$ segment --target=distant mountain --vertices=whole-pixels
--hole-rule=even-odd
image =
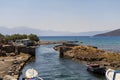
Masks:
[[[12,28],[0,27],[0,33],[7,35],[8,34],[18,34],[16,33],[23,34],[32,34],[30,33],[37,34],[39,36],[61,36],[62,35],[66,36],[70,34],[71,34],[71,32],[59,31],[46,30],[42,30],[36,29],[25,27],[20,27]]]
[[[116,30],[110,31],[105,33],[94,35],[97,36],[120,36],[120,29],[118,29]]]
[[[74,33],[70,35],[77,36],[95,36],[93,35],[103,33],[108,31],[91,31],[87,32],[84,32]]]
[[[18,34],[16,33],[23,34],[29,34],[33,33],[38,35],[39,36],[92,36],[96,34],[99,34],[105,32],[107,31],[98,31],[84,32],[76,33],[64,31],[60,31],[46,30],[32,29],[34,28],[22,27],[10,28],[4,27],[0,27],[0,33],[7,35],[8,34]]]

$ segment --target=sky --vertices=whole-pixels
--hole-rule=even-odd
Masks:
[[[14,28],[23,26],[41,30],[48,30],[63,31],[78,32],[97,31],[112,30],[120,28],[120,0],[0,0],[0,26],[3,27]]]

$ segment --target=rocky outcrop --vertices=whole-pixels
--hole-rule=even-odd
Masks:
[[[21,73],[21,71],[27,61],[31,59],[32,56],[28,54],[22,53],[18,54],[20,55],[15,55],[14,57],[12,56],[4,57],[0,57],[1,61],[0,60],[0,65],[2,65],[0,68],[1,73],[0,71],[0,77],[4,79],[2,80],[8,80],[6,79],[10,80],[14,80],[13,79],[17,80],[19,77]]]
[[[120,61],[120,53],[109,52],[107,51],[101,50],[96,47],[92,46],[81,45],[75,46],[70,46],[61,45],[54,47],[54,49],[60,52],[62,47],[62,52],[63,54],[62,58],[70,58],[77,61],[86,61],[88,63],[97,63],[103,66],[107,67],[111,68],[109,67],[113,68],[118,69],[116,68],[120,69],[119,65]]]
[[[0,75],[0,77],[4,79],[2,80],[8,80],[6,79],[11,80],[16,80],[18,79],[21,72],[20,72],[25,64],[31,57],[35,56],[35,48],[37,47],[33,46],[20,46],[6,45],[1,45],[0,48],[0,65],[3,65],[1,66],[0,67],[0,72],[1,70]]]
[[[66,56],[72,58],[80,58],[81,59],[86,58],[90,59],[89,58],[93,59],[94,58],[98,58],[98,54],[102,53],[103,51],[96,48],[97,47],[89,46],[81,46],[83,45],[79,46],[70,46],[66,45],[68,46],[64,45],[61,45],[54,47],[54,49],[59,51],[60,52],[62,48],[63,50],[62,51],[64,54],[64,58]],[[85,60],[86,60],[87,59],[85,59]]]
[[[7,75],[2,79],[5,80],[17,80],[17,79],[9,75]]]

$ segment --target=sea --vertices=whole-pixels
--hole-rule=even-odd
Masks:
[[[23,77],[25,77],[25,71],[30,68],[33,68],[37,70],[39,74],[39,76],[45,80],[106,80],[105,76],[96,74],[89,72],[86,70],[87,68],[86,64],[76,62],[70,59],[59,58],[59,52],[54,50],[53,47],[59,44],[50,44],[48,45],[43,45],[37,46],[36,51],[36,55],[34,60],[26,64],[23,69],[22,72],[21,76],[20,76],[19,80],[22,80]],[[40,39],[42,41],[78,41],[77,44],[88,45],[95,46],[99,48],[100,49],[111,51],[120,52],[120,37],[99,37],[83,36],[41,36]]]
[[[40,39],[42,41],[78,41],[78,44],[82,44],[81,43],[84,45],[89,45],[98,47],[98,48],[110,51],[120,52],[120,36],[116,37],[99,37],[85,36],[41,36]]]

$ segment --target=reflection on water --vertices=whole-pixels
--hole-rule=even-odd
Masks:
[[[36,50],[36,57],[35,61],[33,61],[27,64],[24,68],[22,72],[23,72],[23,73],[20,78],[20,80],[21,80],[21,77],[23,77],[25,72],[28,68],[32,68],[36,69],[39,73],[39,76],[43,78],[45,80],[105,80],[105,77],[103,76],[92,74],[88,72],[87,73],[86,67],[85,65],[81,63],[82,64],[79,64],[69,59],[60,59],[59,57],[59,53],[53,49],[53,46],[55,45],[43,45],[39,46]]]

